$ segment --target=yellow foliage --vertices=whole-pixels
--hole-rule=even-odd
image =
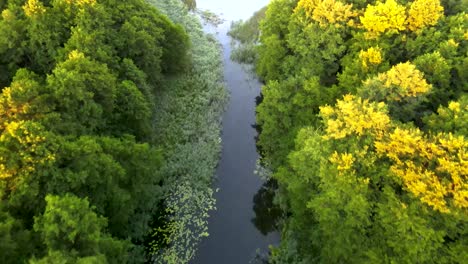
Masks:
[[[350,170],[355,160],[352,154],[345,153],[343,154],[339,154],[336,152],[330,157],[330,161],[335,164],[337,165],[337,169],[341,171]]]
[[[0,155],[0,179],[5,179],[22,175],[27,175],[36,171],[37,166],[46,164],[55,161],[55,155],[44,148],[43,147],[47,139],[43,136],[39,134],[39,128],[33,124],[27,124],[23,121],[19,122],[11,122],[5,126],[5,129],[0,137],[0,145],[5,144],[16,144],[15,148],[17,153],[16,153],[19,160],[12,161],[7,159],[4,155]]]
[[[366,69],[371,65],[379,65],[382,61],[382,57],[381,50],[379,47],[373,48],[375,47],[372,47],[365,51],[362,50],[359,55],[360,58],[362,62],[362,66]]]
[[[296,8],[295,12],[301,9],[304,9],[307,17],[313,20],[319,22],[320,26],[325,26],[329,24],[333,24],[336,25],[341,23],[345,24],[349,22],[352,18],[357,16],[356,12],[352,10],[352,4],[345,4],[337,0],[300,0]]]
[[[408,130],[396,128],[385,140],[375,142],[376,149],[379,154],[387,157],[393,161],[391,169],[392,173],[402,180],[405,188],[417,197],[423,202],[431,206],[440,212],[449,213],[451,205],[461,209],[468,209],[468,185],[467,181],[468,173],[468,143],[462,136],[456,137],[450,134],[440,134],[436,136],[428,137],[424,136],[422,132],[417,129]]]
[[[408,27],[411,31],[415,31],[423,28],[427,26],[431,26],[436,24],[437,22],[443,15],[444,8],[440,5],[440,0],[415,0],[411,5],[408,14]]]
[[[375,89],[387,89],[386,93],[387,95],[387,100],[394,101],[399,101],[403,98],[408,97],[416,97],[429,92],[433,88],[424,78],[423,73],[416,69],[416,66],[408,62],[398,64],[388,71],[384,73],[378,75],[377,79],[372,79],[365,82],[365,85],[368,85],[377,80],[381,85]]]
[[[74,4],[81,6],[88,5],[94,5],[96,2],[96,0],[66,0],[67,3],[71,5]]]
[[[81,59],[85,58],[85,55],[81,52],[78,51],[78,50],[74,50],[70,52],[68,56],[68,59],[71,60],[77,59]]]
[[[459,113],[461,109],[460,108],[460,103],[458,102],[451,101],[449,104],[448,108],[454,112],[458,113],[458,111]]]
[[[13,83],[12,87],[8,87],[4,88],[0,97],[0,128],[1,130],[5,129],[5,125],[3,122],[6,120],[16,120],[23,115],[28,114],[30,111],[31,106],[28,102],[24,102],[18,103],[15,97],[14,92],[19,93],[24,93],[26,88],[20,85],[14,85]]]
[[[376,37],[385,32],[398,33],[396,32],[405,30],[406,16],[405,7],[400,5],[394,0],[387,0],[385,3],[379,2],[375,5],[368,5],[365,11],[363,16],[360,17],[360,20],[363,26],[369,33],[369,37]]]
[[[447,42],[447,44],[448,46],[457,47],[459,46],[459,43],[452,39],[449,39]]]
[[[6,21],[14,21],[16,18],[15,14],[12,11],[8,9],[4,9],[1,14],[3,20]]]
[[[384,103],[371,103],[367,100],[362,100],[361,98],[350,95],[345,95],[343,100],[338,100],[335,107],[325,106],[320,108],[320,114],[322,117],[326,126],[326,134],[325,139],[339,139],[354,134],[361,135],[368,133],[378,138],[382,137],[384,132],[386,131],[390,123],[390,119],[387,113],[386,106]]]
[[[29,0],[23,5],[23,9],[26,15],[26,16],[31,17],[42,14],[46,12],[46,10],[41,1],[37,0]]]

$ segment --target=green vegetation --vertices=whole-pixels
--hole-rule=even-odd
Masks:
[[[263,155],[263,163],[271,166],[273,178],[278,181],[279,189],[276,200],[287,216],[282,225],[282,244],[272,251],[270,263],[464,263],[468,257],[468,176],[467,105],[468,21],[466,1],[415,0],[411,1],[396,0],[374,1],[350,0],[273,0],[268,6],[259,29],[254,30],[245,24],[235,24],[231,35],[243,43],[256,43],[254,58],[256,72],[266,85],[262,88],[263,100],[257,109],[257,121],[261,129],[258,143]]]
[[[182,75],[168,79],[157,102],[156,124],[159,143],[167,149],[165,157],[166,162],[162,169],[162,173],[167,176],[168,191],[165,203],[166,209],[165,217],[169,223],[165,227],[155,230],[156,237],[164,236],[164,240],[160,243],[154,245],[155,261],[159,263],[187,263],[193,258],[200,240],[208,235],[207,221],[208,217],[208,211],[214,209],[214,202],[212,186],[212,177],[218,162],[221,149],[221,117],[228,98],[227,93],[223,85],[221,53],[219,44],[212,36],[204,34],[200,23],[196,16],[185,11],[178,0],[151,0],[156,6],[164,12],[174,21],[184,27],[190,36],[192,64],[190,68]]]
[[[260,35],[260,29],[259,31],[260,22],[265,16],[266,6],[260,10],[254,13],[254,14],[249,20],[245,21],[239,20],[241,21],[232,22],[230,31],[227,33],[235,40],[233,44],[233,50],[231,53],[231,59],[240,63],[250,64],[254,64],[257,59],[257,54],[256,50]]]
[[[226,98],[224,87],[220,83],[220,56],[216,42],[202,33],[200,24],[180,1],[153,1],[165,12],[164,5],[172,4],[179,17],[169,14],[169,18],[146,1],[84,0],[10,0],[0,2],[0,256],[3,263],[141,263],[151,259],[164,259],[164,263],[185,263],[194,253],[190,248],[186,254],[178,251],[180,259],[171,261],[169,256],[176,256],[172,248],[179,250],[183,239],[195,241],[206,234],[206,211],[212,208],[213,200],[210,187],[220,148],[220,129],[219,120]],[[189,226],[192,233],[186,238]]]

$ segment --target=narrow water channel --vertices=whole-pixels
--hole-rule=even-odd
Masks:
[[[202,241],[193,264],[242,264],[253,263],[259,251],[264,254],[268,251],[268,245],[278,243],[279,235],[268,227],[268,218],[259,214],[267,212],[269,208],[263,208],[270,203],[264,200],[264,182],[254,174],[255,167],[258,156],[255,143],[256,130],[252,127],[255,123],[255,99],[260,93],[260,83],[252,78],[240,65],[230,60],[230,38],[226,35],[232,20],[247,19],[256,11],[267,4],[269,0],[244,0],[230,1],[208,0],[197,0],[198,7],[202,9],[208,9],[222,16],[227,21],[219,27],[217,36],[223,47],[224,71],[225,81],[230,94],[230,102],[223,118],[223,152],[217,172],[217,178],[215,186],[219,191],[215,196],[217,210],[210,213],[209,228],[210,236]]]

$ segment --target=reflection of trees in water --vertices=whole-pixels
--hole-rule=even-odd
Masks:
[[[255,195],[253,199],[254,204],[253,209],[255,213],[255,216],[252,220],[253,223],[260,232],[264,235],[277,230],[277,223],[281,216],[282,212],[278,206],[274,204],[273,200],[274,200],[275,193],[278,187],[276,181],[272,179],[268,180],[270,181],[265,182],[259,190]]]
[[[257,151],[261,157],[262,159],[263,157],[263,155],[261,147],[258,143],[259,139],[259,135],[260,135],[262,129],[260,125],[257,123],[256,123],[251,126],[256,130],[257,133],[255,137],[255,140]],[[257,108],[259,104],[262,103],[263,99],[263,94],[260,93],[255,99],[256,104]]]
[[[196,2],[196,0],[183,0],[184,4],[188,7],[189,10],[195,10],[197,5]]]

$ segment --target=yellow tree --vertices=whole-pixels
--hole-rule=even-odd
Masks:
[[[47,167],[54,163],[55,159],[54,148],[49,141],[49,135],[39,123],[26,121],[8,123],[0,135],[0,180],[7,180],[10,184],[9,188],[15,188],[15,181],[33,174],[40,168]]]
[[[408,27],[411,31],[415,31],[423,28],[427,26],[431,26],[436,24],[437,22],[443,15],[444,8],[440,5],[440,0],[415,0],[410,6],[408,14]]]
[[[25,13],[28,17],[33,17],[33,16],[42,14],[46,12],[46,10],[44,6],[41,1],[35,0],[29,0],[23,5],[23,9]]]
[[[382,34],[387,32],[392,33],[397,33],[406,29],[405,25],[406,21],[406,16],[405,7],[399,4],[394,0],[387,0],[385,3],[379,2],[375,5],[368,5],[365,11],[363,16],[360,17],[360,20],[364,28],[368,31],[368,35],[371,37],[376,37]]]
[[[399,101],[409,97],[416,97],[429,93],[432,87],[424,78],[423,73],[416,69],[416,66],[409,62],[401,63],[394,66],[388,71],[380,74],[376,77],[365,82],[362,92],[367,91],[363,97],[378,101],[384,100],[387,101]],[[378,94],[381,96],[373,96],[373,94]]]
[[[378,138],[382,137],[390,123],[390,119],[387,114],[386,105],[383,103],[379,103],[369,102],[369,100],[364,100],[358,97],[348,94],[342,100],[338,100],[335,107],[328,106],[320,107],[320,114],[326,125],[326,132],[325,139],[339,139],[344,138],[349,135],[356,135],[361,136],[365,134],[370,134]]]
[[[468,141],[462,136],[455,136],[443,133],[433,136],[424,135],[419,129],[405,129],[397,128],[382,141],[376,141],[375,146],[379,154],[388,158],[392,161],[391,173],[401,180],[405,189],[436,210],[445,213],[458,209],[468,210]]]
[[[369,67],[376,66],[382,63],[382,50],[378,46],[376,47],[370,47],[369,49],[365,50],[361,50],[359,57],[361,59],[362,65],[364,69],[368,69]]]
[[[300,0],[296,8],[295,13],[302,9],[305,11],[307,17],[313,20],[319,22],[320,26],[325,26],[329,24],[334,24],[334,25],[346,23],[352,18],[357,16],[357,14],[352,8],[352,4],[345,4],[337,0]]]

